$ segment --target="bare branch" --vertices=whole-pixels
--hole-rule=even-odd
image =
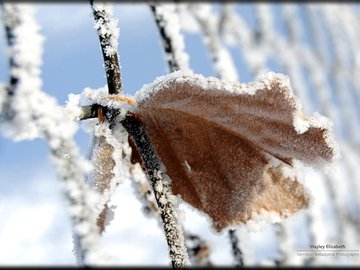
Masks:
[[[150,4],[151,9],[153,13],[164,47],[167,61],[168,61],[170,72],[178,70],[190,70],[188,62],[189,58],[188,54],[184,50],[185,46],[183,37],[180,33],[179,19],[175,9],[175,4],[165,3],[167,4],[161,3],[163,4]]]
[[[123,88],[122,84],[118,54],[117,50],[118,44],[118,39],[119,31],[117,27],[117,20],[112,18],[112,9],[105,5],[94,4],[94,0],[89,0],[92,8],[95,21],[95,27],[98,34],[104,62],[109,94],[116,94],[121,93]]]
[[[143,128],[141,122],[133,116],[129,115],[121,122],[130,135],[140,155],[149,180],[153,189],[163,224],[165,234],[169,248],[170,259],[174,268],[182,268],[190,264],[185,245],[183,232],[178,222],[178,217],[175,208],[176,197],[171,194],[168,181],[166,181],[163,167],[156,154],[150,139]]]
[[[232,249],[234,261],[234,266],[237,267],[243,267],[244,265],[243,253],[239,247],[239,239],[237,235],[236,236],[237,230],[231,229],[229,231],[229,238],[231,242]]]

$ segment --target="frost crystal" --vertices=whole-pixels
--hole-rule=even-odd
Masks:
[[[95,22],[94,28],[96,29],[99,36],[103,38],[102,41],[102,45],[104,46],[106,55],[109,56],[117,54],[119,33],[118,23],[118,19],[113,19],[113,10],[111,5],[105,4],[101,4],[97,3],[93,5],[93,10],[101,15]]]
[[[68,100],[64,109],[65,113],[69,116],[70,119],[74,121],[78,121],[80,118],[82,114],[82,110],[80,106],[79,107],[80,99],[80,95],[70,94],[68,96]]]

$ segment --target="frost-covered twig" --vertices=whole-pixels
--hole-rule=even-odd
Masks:
[[[143,205],[143,209],[146,215],[153,217],[159,218],[159,212],[158,208],[153,191],[146,177],[146,176],[140,166],[139,163],[135,163],[130,169],[131,176],[135,191]]]
[[[349,128],[351,134],[345,134],[349,139],[351,144],[355,147],[359,147],[358,131],[360,127],[356,112],[357,112],[357,106],[351,106],[353,97],[356,96],[356,88],[359,87],[356,83],[358,79],[351,77],[349,82],[343,75],[345,70],[354,68],[350,66],[350,60],[353,54],[351,50],[349,51],[343,39],[339,37],[343,35],[340,27],[341,23],[334,15],[333,6],[325,5],[320,10],[326,21],[326,28],[329,33],[330,41],[330,45],[333,49],[334,53],[334,64],[331,73],[334,74],[335,80],[336,91],[342,105],[342,118]],[[344,155],[344,165],[350,176],[348,180],[352,194],[355,193],[355,196],[337,196],[339,206],[343,208],[346,204],[346,199],[350,197],[354,200],[356,206],[357,214],[360,218],[360,201],[357,195],[359,195],[356,188],[357,175],[356,174],[357,168],[352,168],[352,164],[347,154]],[[350,224],[354,225],[357,230],[359,229],[359,224],[356,219],[350,219]],[[344,210],[339,209],[340,213],[343,217],[342,220],[346,225],[346,219],[344,215]]]
[[[168,61],[170,72],[177,70],[189,70],[189,57],[185,50],[184,39],[180,32],[179,20],[175,5],[171,3],[157,3],[155,4],[150,4],[151,9],[153,13],[164,47],[167,61]]]
[[[309,36],[311,41],[313,42],[318,61],[323,64],[329,62],[328,58],[325,53],[327,44],[326,38],[324,35],[325,32],[321,25],[319,17],[316,13],[316,9],[311,5],[305,5],[304,9],[307,20],[311,31]],[[331,203],[335,214],[336,238],[339,243],[344,243],[344,222],[346,222],[343,216],[343,212],[342,207],[339,196],[337,191],[336,182],[337,182],[333,175],[324,175],[325,187],[327,192],[332,199]],[[326,98],[325,99],[323,94],[320,98],[322,102],[322,109],[330,113],[335,118],[336,115],[340,115],[342,114],[340,108],[336,110],[331,100]],[[315,61],[306,61],[305,63],[311,74],[316,74],[316,66]],[[316,92],[320,95],[324,91],[331,92],[330,86],[323,90],[324,83],[322,87],[318,89],[321,90]],[[350,127],[347,125],[348,121],[344,119],[341,122],[341,124],[344,128],[349,130]],[[316,77],[312,76],[312,81],[314,86],[316,86]],[[328,72],[332,73],[332,67]],[[327,67],[331,67],[331,65],[327,64]],[[334,111],[336,114],[334,116]]]
[[[253,32],[249,27],[242,17],[237,14],[234,9],[234,4],[230,3],[223,3],[221,24],[220,27],[221,33],[225,41],[228,45],[241,47],[239,48],[245,53],[243,54],[253,78],[254,78],[263,73],[269,71],[266,65],[267,51],[265,47],[260,47],[256,44]]]
[[[14,6],[4,6],[4,3],[0,2],[0,4],[3,10],[3,17],[5,33],[7,42],[9,47],[14,45],[16,41],[16,37],[14,31],[15,28],[21,24],[19,20],[21,19],[16,16],[11,16],[11,11],[16,13],[17,11],[18,13],[18,7]],[[14,89],[18,80],[18,78],[12,74],[10,74],[10,84],[3,90],[6,90],[8,96],[10,96],[14,95]],[[9,63],[10,67],[14,67],[18,65],[17,64],[14,58],[10,55],[9,59]],[[38,38],[39,39],[34,41],[36,45],[36,41],[41,42],[42,38]]]
[[[279,260],[277,261],[277,265],[280,266],[290,265],[291,263],[291,256],[293,253],[293,249],[292,236],[289,230],[284,223],[279,222],[274,224],[273,228],[275,229],[276,237],[277,235],[279,254]]]
[[[190,259],[193,265],[197,266],[201,266],[212,267],[213,265],[209,257],[210,255],[210,248],[206,242],[201,238],[198,235],[190,234],[185,233],[186,240],[186,244],[189,254]]]
[[[192,13],[200,26],[202,34],[204,35],[204,42],[208,48],[208,50],[211,56],[217,76],[225,80],[232,81],[238,81],[239,77],[234,63],[229,52],[223,44],[218,33],[219,17],[212,10],[212,4],[197,3],[195,4],[189,4],[189,9]]]
[[[349,78],[349,67],[348,63],[351,56],[348,51],[344,48],[343,39],[341,39],[341,32],[337,31],[342,21],[334,22],[335,15],[327,10],[327,5],[322,6],[306,5],[304,8],[306,20],[309,24],[310,32],[309,36],[314,48],[316,55],[310,54],[308,50],[296,50],[297,58],[302,59],[304,66],[308,71],[311,83],[313,87],[315,94],[319,100],[322,111],[333,119],[342,118],[341,122],[349,132],[356,130],[348,119],[355,119],[353,113],[357,109],[347,105],[351,103],[348,94],[349,89],[345,83]],[[324,175],[324,180],[327,191],[331,196],[336,218],[337,238],[339,242],[343,242],[343,234],[345,230],[344,226],[347,222],[344,212],[345,198],[341,193],[341,189],[338,185],[338,181],[334,175]],[[335,74],[329,78],[334,80],[337,94],[345,106],[338,108],[334,104],[330,96],[332,90],[327,83],[326,74]],[[349,184],[351,185],[356,178],[349,164],[347,153],[343,154],[345,169],[350,173]],[[328,55],[324,53],[331,43],[334,45],[334,55]],[[310,226],[313,227],[318,218],[316,214],[308,220]],[[320,241],[311,228],[310,232],[314,235],[312,242],[318,242]],[[292,25],[296,23],[293,17],[287,19],[287,24]],[[322,18],[320,15],[324,15],[327,21],[321,28]],[[295,43],[301,43],[299,37],[293,38]],[[326,35],[327,32],[329,34],[330,42]],[[352,138],[357,138],[353,132]],[[322,10],[324,14],[317,13]],[[351,193],[355,190],[352,187]],[[335,57],[335,61],[331,60]],[[350,83],[354,81],[352,78]]]
[[[51,158],[57,170],[59,177],[62,181],[65,196],[74,231],[75,240],[78,245],[77,254],[78,262],[82,264],[93,263],[99,244],[99,233],[94,221],[95,217],[94,208],[97,197],[86,185],[84,175],[88,171],[84,162],[79,157],[79,151],[73,137],[76,130],[75,124],[66,117],[62,109],[53,98],[40,91],[41,87],[40,70],[43,37],[38,33],[39,27],[33,17],[33,10],[30,6],[23,4],[14,5],[5,3],[2,7],[8,40],[10,61],[10,94],[11,98],[6,99],[7,107],[11,109],[13,113],[11,118],[5,118],[2,127],[4,133],[9,137],[15,140],[30,139],[40,137],[46,139],[51,151]]]
[[[237,232],[237,230],[231,229],[229,231],[229,236],[231,243],[234,261],[234,266],[237,267],[243,267],[244,265],[243,254],[240,248],[239,247],[239,239],[236,234]]]
[[[117,27],[117,20],[112,17],[112,7],[105,4],[94,4],[94,0],[89,0],[92,8],[95,21],[95,28],[97,31],[103,56],[109,94],[119,94],[122,90],[122,82],[120,72],[120,67],[117,50],[118,48],[118,44],[119,30]]]
[[[334,94],[339,100],[342,110],[343,118],[348,120],[343,122],[345,122],[348,128],[346,129],[350,132],[345,134],[354,146],[358,147],[360,143],[358,133],[360,121],[358,119],[358,114],[359,112],[357,106],[352,106],[354,97],[360,98],[356,90],[360,90],[360,88],[357,82],[360,82],[357,74],[354,79],[354,76],[346,77],[346,70],[357,69],[349,65],[353,57],[353,52],[349,50],[341,26],[342,19],[338,20],[334,13],[338,12],[333,10],[335,7],[328,4],[320,8],[321,13],[320,14],[325,20],[325,28],[329,35],[328,43],[333,50],[334,56],[331,67],[330,74],[334,74],[330,77],[336,82],[334,83],[336,90]],[[356,100],[360,102],[360,99]]]
[[[140,121],[134,117],[128,116],[121,122],[133,140],[140,155],[149,180],[152,186],[160,213],[165,233],[169,248],[169,252],[172,264],[173,267],[178,268],[184,267],[190,264],[186,250],[183,232],[181,227],[178,223],[178,216],[175,209],[177,198],[170,193],[168,180],[165,177],[164,170],[155,152],[150,139],[144,130]]]

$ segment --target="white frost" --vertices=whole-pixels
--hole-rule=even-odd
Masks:
[[[226,80],[233,81],[239,81],[237,70],[231,56],[229,52],[223,44],[218,33],[219,16],[212,11],[212,7],[210,4],[200,3],[190,4],[189,9],[197,20],[202,32],[204,36],[204,42],[208,47],[210,53],[213,60],[214,66],[218,77]]]
[[[166,34],[169,38],[171,43],[172,49],[172,54],[167,55],[167,57],[174,57],[173,62],[175,62],[181,70],[190,71],[189,64],[189,57],[185,50],[185,44],[183,36],[180,29],[179,17],[177,13],[175,4],[169,3],[162,3],[156,5],[156,15],[159,20],[163,23],[162,27],[163,27]]]
[[[182,30],[188,32],[192,33],[196,33],[200,31],[200,27],[198,23],[194,17],[191,13],[188,8],[188,3],[177,3],[177,13],[178,11],[180,25]]]
[[[124,179],[130,178],[129,170],[131,149],[128,143],[128,137],[127,133],[124,128],[120,125],[113,126],[110,130],[108,122],[104,122],[94,127],[94,133],[96,137],[104,136],[107,143],[112,146],[113,150],[111,154],[112,159],[116,165],[112,169],[112,173],[113,177],[110,179],[109,184],[107,188],[101,195],[101,200],[98,207],[97,212],[100,213],[110,198],[118,184]],[[101,179],[92,179],[95,185],[97,181],[101,181]],[[95,160],[93,160],[96,164],[97,160],[95,155]]]
[[[1,114],[4,101],[5,103],[6,94],[5,89],[6,91],[6,85],[1,83],[0,84],[0,116]]]
[[[68,96],[68,100],[64,109],[66,115],[68,115],[70,119],[74,121],[78,121],[79,120],[81,115],[82,115],[82,110],[80,106],[79,107],[80,99],[80,95],[78,95],[70,93]]]
[[[270,72],[260,75],[255,82],[249,83],[232,82],[224,79],[222,80],[215,77],[205,77],[200,74],[196,74],[180,70],[163,76],[158,77],[151,83],[143,85],[143,87],[135,93],[135,98],[139,104],[158,92],[174,83],[187,83],[198,87],[204,90],[212,90],[230,92],[239,95],[246,94],[253,95],[258,91],[265,89],[270,89],[273,82],[279,83],[283,87],[287,89],[288,98],[295,98],[288,77],[281,74]],[[301,109],[301,104],[297,101],[297,108]]]
[[[46,139],[51,151],[51,159],[62,181],[63,189],[72,223],[75,230],[75,246],[80,247],[78,257],[84,257],[78,262],[82,263],[87,262],[88,255],[98,249],[99,235],[96,224],[96,216],[93,210],[98,198],[86,185],[84,176],[88,171],[88,165],[85,165],[85,161],[79,158],[79,150],[73,138],[78,126],[66,116],[63,109],[54,98],[41,91],[42,83],[40,77],[40,70],[43,38],[39,33],[39,27],[34,19],[34,10],[28,4],[4,4],[3,8],[5,25],[11,30],[13,35],[12,44],[9,49],[9,56],[14,60],[10,68],[10,75],[18,80],[12,87],[14,95],[6,100],[8,111],[1,127],[5,135],[14,140],[32,139],[39,137]]]
[[[119,35],[118,20],[113,18],[113,9],[111,5],[103,3],[93,3],[93,10],[98,14],[102,16],[96,20],[94,26],[99,36],[103,37],[102,45],[105,46],[105,55],[109,56],[117,54],[118,44]]]
[[[74,101],[74,107],[83,106],[89,106],[94,104],[98,104],[102,106],[110,109],[114,109],[119,111],[118,120],[125,116],[126,112],[133,106],[126,102],[119,101],[111,97],[116,97],[119,95],[109,95],[107,86],[105,86],[97,89],[93,89],[87,86],[81,93],[77,104]],[[69,109],[71,115],[71,112],[75,112],[74,115],[76,115],[76,109]],[[127,95],[122,95],[122,97],[131,98],[131,96]],[[70,95],[68,103],[71,103],[71,97]],[[79,116],[82,114],[78,115]]]
[[[205,77],[200,74],[196,74],[189,72],[179,70],[166,75],[157,77],[152,83],[146,84],[139,90],[135,94],[135,98],[138,103],[142,102],[162,89],[165,88],[175,82],[178,83],[188,83],[200,87],[205,90],[212,90],[225,91],[238,94],[248,94],[253,95],[257,90],[262,89],[267,82],[267,80],[270,80],[273,73],[271,73],[267,76],[263,76],[259,81],[249,85],[244,83],[225,81],[227,80],[221,80],[215,77]]]
[[[269,50],[263,46],[258,46],[254,37],[253,30],[245,21],[234,9],[234,5],[230,3],[226,3],[223,8],[222,29],[222,35],[227,45],[232,46],[238,45],[244,53],[243,55],[246,61],[250,71],[253,77],[268,71],[266,60],[269,52]]]

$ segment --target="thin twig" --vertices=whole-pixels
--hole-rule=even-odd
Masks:
[[[15,43],[16,37],[14,33],[14,29],[21,24],[21,19],[17,16],[13,16],[10,14],[4,11],[4,6],[3,2],[0,2],[0,4],[2,7],[3,11],[4,21],[6,21],[6,23],[4,23],[7,45],[10,49]],[[7,88],[6,86],[7,93],[9,96],[13,96],[15,91],[15,88],[18,82],[18,77],[13,75],[14,74],[10,74],[10,82],[8,86]],[[9,66],[12,67],[16,67],[18,66],[15,60],[14,59],[13,55],[10,54],[9,59]],[[15,6],[13,7],[14,11],[18,12],[18,8]]]
[[[116,32],[114,28],[116,24],[113,20],[109,11],[102,6],[95,5],[93,0],[89,0],[92,8],[95,21],[96,30],[97,30],[104,62],[107,82],[109,94],[116,94],[121,93],[123,88],[122,83],[120,70],[119,59],[117,51],[117,36],[114,36]]]
[[[289,265],[290,263],[292,247],[292,241],[289,229],[287,228],[285,223],[281,222],[278,222],[273,224],[273,226],[278,242],[279,260],[275,262],[277,266],[282,266]]]
[[[230,229],[229,232],[229,238],[231,242],[232,250],[234,261],[234,266],[237,267],[242,267],[244,266],[243,253],[239,247],[239,239],[237,235],[236,236],[237,230],[233,229]]]
[[[183,232],[180,225],[178,223],[178,217],[175,208],[174,201],[176,201],[176,197],[171,194],[168,183],[165,179],[163,169],[161,163],[156,154],[150,139],[143,128],[141,122],[134,117],[128,115],[121,123],[128,132],[137,148],[143,162],[149,180],[153,189],[163,223],[164,230],[169,248],[169,252],[172,264],[173,267],[178,268],[184,267],[190,264],[186,250]]]
[[[188,62],[189,58],[188,54],[185,51],[184,39],[180,32],[180,28],[179,19],[175,11],[175,6],[172,4],[156,4],[152,3],[150,7],[155,19],[161,37],[170,71],[171,72],[178,70],[189,70],[189,66]]]

